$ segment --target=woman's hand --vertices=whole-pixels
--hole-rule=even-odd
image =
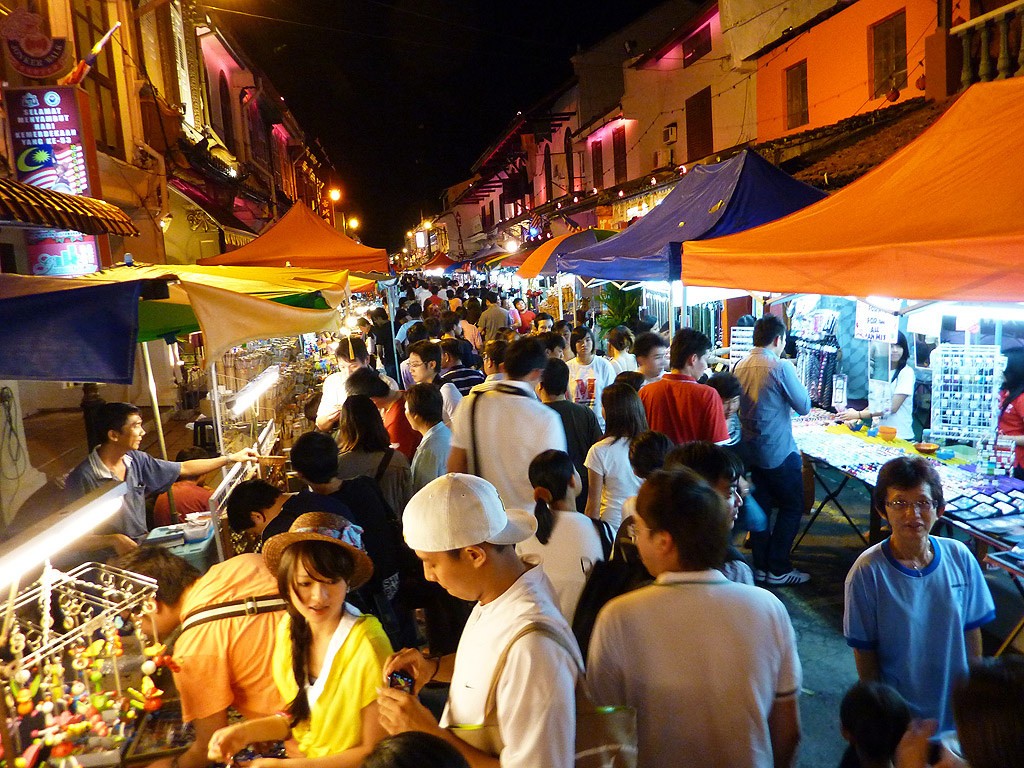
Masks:
[[[207,756],[211,762],[227,764],[231,762],[234,755],[243,749],[249,744],[250,740],[245,728],[246,724],[244,722],[218,729],[211,737],[208,745]]]
[[[433,677],[439,665],[437,660],[427,659],[419,650],[407,648],[391,655],[384,664],[383,673],[383,682],[385,687],[389,687],[388,677],[394,672],[401,671],[410,675],[414,681],[414,692],[418,693]]]
[[[936,731],[938,723],[934,720],[922,720],[916,719],[911,721],[907,730],[897,746],[893,762],[895,768],[927,768],[930,743],[929,741]]]
[[[861,411],[857,411],[853,409],[847,408],[843,413],[839,415],[839,419],[845,422],[849,421],[853,421],[861,419]]]
[[[440,729],[432,714],[416,697],[398,689],[383,688],[378,691],[378,706],[381,726],[390,735],[411,731],[416,731],[436,734]]]

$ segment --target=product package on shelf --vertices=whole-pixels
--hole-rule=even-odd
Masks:
[[[997,428],[999,399],[998,395],[1005,358],[996,345],[970,345],[942,344],[931,352],[932,386],[931,417],[931,434],[933,438],[972,441],[983,439],[994,440]]]

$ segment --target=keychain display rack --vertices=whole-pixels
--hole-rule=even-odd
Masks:
[[[931,437],[968,441],[995,438],[998,420],[999,402],[999,390],[1005,359],[998,346],[942,344],[931,352],[932,372]]]
[[[16,668],[29,668],[60,657],[71,649],[91,643],[97,632],[104,633],[111,627],[122,624],[125,615],[137,619],[143,613],[153,609],[157,585],[154,580],[106,564],[86,563],[64,573],[47,565],[39,580],[19,592],[14,601],[8,646]]]
[[[729,350],[729,359],[731,364],[734,365],[740,360],[747,356],[753,350],[753,327],[730,327]]]

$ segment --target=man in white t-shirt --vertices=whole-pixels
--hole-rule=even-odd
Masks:
[[[316,427],[322,431],[330,431],[335,428],[343,405],[347,396],[345,386],[348,376],[356,370],[368,367],[369,354],[364,340],[358,336],[345,336],[338,341],[336,356],[339,370],[327,376],[322,384],[322,397],[317,410]],[[393,391],[399,389],[397,382],[385,374],[380,375]]]
[[[514,341],[507,347],[505,357],[506,380],[486,382],[474,388],[460,405],[453,423],[452,449],[448,462],[448,472],[470,472],[491,481],[508,508],[532,510],[534,503],[533,488],[527,472],[532,459],[547,449],[566,451],[566,435],[559,416],[540,402],[534,390],[548,361],[543,346],[535,337],[524,337]]]
[[[381,726],[391,734],[412,731],[432,733],[456,747],[472,766],[500,768],[570,768],[575,762],[575,684],[583,662],[571,630],[559,611],[552,584],[540,567],[520,559],[513,546],[531,537],[536,529],[536,518],[521,510],[505,510],[493,485],[478,477],[451,473],[429,483],[408,503],[403,518],[404,539],[422,561],[426,578],[460,599],[476,601],[455,654],[429,659],[416,649],[404,649],[385,662],[384,676],[400,670],[412,676],[416,694],[430,680],[450,681],[450,694],[440,725],[414,695],[388,687],[381,688],[378,700]],[[478,726],[485,721],[485,705],[493,681],[496,685],[496,718],[503,746],[499,756],[483,752],[460,740],[458,726]],[[504,670],[497,670],[498,658],[508,648]],[[528,626],[541,630],[521,634]]]
[[[611,600],[598,616],[589,648],[588,681],[598,704],[634,706],[638,717],[638,765],[642,768],[784,768],[793,765],[800,734],[798,699],[802,677],[794,633],[786,608],[772,593],[756,587],[730,582],[720,571],[728,543],[731,516],[721,495],[689,469],[653,472],[642,486],[636,502],[635,533],[640,557],[656,583]]]
[[[440,381],[442,353],[440,345],[431,341],[423,340],[411,345],[408,351],[409,372],[415,384],[433,384],[439,387],[443,401],[443,420],[446,425],[452,427],[455,413],[463,397],[454,384]]]

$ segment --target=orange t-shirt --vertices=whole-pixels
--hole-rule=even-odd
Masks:
[[[284,611],[275,611],[250,616],[234,617],[207,622],[182,633],[175,643],[173,657],[182,670],[173,674],[182,705],[183,720],[187,722],[211,716],[233,705],[246,719],[271,715],[287,706],[273,681],[272,660],[276,628]],[[239,599],[279,594],[276,579],[267,569],[261,555],[244,553],[212,567],[183,596],[181,608],[182,619],[196,610]]]

